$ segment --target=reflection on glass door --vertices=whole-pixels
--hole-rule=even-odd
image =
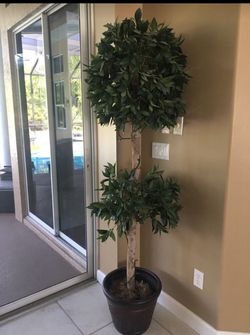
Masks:
[[[83,115],[80,38],[80,8],[80,4],[61,5],[57,11],[54,6],[40,16],[28,26],[17,31],[15,35],[16,47],[16,60],[18,71],[24,145],[26,183],[29,215],[55,235],[61,238],[86,256],[91,257],[87,253],[87,223],[86,202],[90,200],[92,192],[90,169],[85,167],[85,160],[87,159],[89,168],[91,155],[90,122],[87,103],[84,98],[84,115]],[[82,28],[87,40],[86,15],[83,21]],[[88,150],[88,159],[86,156],[84,150],[85,145]],[[87,48],[82,56],[87,59]],[[81,11],[81,20],[84,15]],[[84,128],[83,119],[86,119]],[[89,241],[91,240],[89,231]],[[91,242],[88,245],[90,249]]]
[[[50,53],[52,77],[53,97],[53,107],[55,128],[57,184],[58,191],[59,213],[59,235],[70,243],[86,249],[86,225],[85,220],[84,173],[84,143],[81,89],[80,43],[79,8],[79,4],[70,4],[48,16],[50,39]]]
[[[17,60],[21,98],[23,124],[24,132],[25,160],[28,194],[29,212],[41,220],[49,226],[53,228],[52,203],[50,169],[50,151],[47,108],[46,103],[46,84],[43,45],[42,25],[40,20],[38,20],[26,28],[16,35]]]

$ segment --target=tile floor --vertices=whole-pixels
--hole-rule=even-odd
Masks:
[[[45,303],[38,305],[15,316],[0,322],[0,335],[90,335],[94,334],[99,335],[116,335],[120,334],[115,329],[112,323],[106,300],[101,287],[98,283],[94,283],[87,286],[73,288],[68,292],[63,294],[58,297],[49,300]],[[195,331],[190,328],[168,311],[161,306],[157,304],[151,325],[149,329],[145,334],[150,335],[198,335]]]

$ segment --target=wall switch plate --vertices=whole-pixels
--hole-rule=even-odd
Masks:
[[[194,269],[193,285],[197,287],[202,290],[203,288],[204,277],[204,273],[196,269]]]
[[[178,135],[182,136],[183,132],[183,129],[184,117],[178,117],[177,119],[177,123],[175,127],[173,129],[173,133],[174,135]]]
[[[154,142],[152,144],[152,158],[158,159],[169,160],[169,144],[164,143],[160,143]]]

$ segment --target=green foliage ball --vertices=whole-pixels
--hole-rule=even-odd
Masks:
[[[147,127],[154,129],[160,129],[166,126],[170,128],[176,125],[178,117],[185,114],[185,106],[182,96],[184,86],[188,81],[189,77],[185,70],[187,62],[186,57],[182,52],[181,45],[184,40],[180,37],[176,37],[171,28],[162,24],[158,24],[154,18],[151,22],[142,19],[141,9],[137,9],[134,18],[124,19],[121,23],[117,22],[105,25],[107,29],[103,34],[101,41],[97,46],[97,54],[92,57],[91,64],[86,68],[88,88],[88,96],[95,111],[100,124],[103,125],[114,124],[117,131],[124,130],[126,123],[131,123],[133,131],[140,131]]]

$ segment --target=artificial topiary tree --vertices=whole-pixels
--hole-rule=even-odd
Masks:
[[[141,181],[140,170],[141,140],[141,133],[144,128],[158,129],[174,127],[177,123],[177,118],[185,114],[185,105],[182,98],[184,86],[188,81],[189,77],[185,71],[186,65],[186,57],[182,51],[181,46],[183,39],[176,36],[170,27],[158,23],[154,17],[150,22],[142,19],[142,13],[139,8],[135,13],[134,18],[124,19],[121,23],[107,24],[103,37],[97,47],[97,54],[92,57],[91,64],[87,68],[88,95],[100,125],[114,124],[120,137],[127,124],[131,125],[132,170],[115,173],[115,167],[110,164],[106,166],[103,173],[105,178],[101,183],[102,197],[99,202],[94,203],[89,206],[93,213],[107,221],[114,220],[119,236],[125,235],[128,243],[127,262],[127,284],[129,289],[133,290],[135,285],[134,276],[135,272],[136,230],[136,224],[144,223],[146,218],[151,218],[153,232],[167,232],[169,228],[175,227],[178,221],[179,201],[179,185],[171,179],[163,179],[162,172],[154,168]],[[102,241],[110,237],[114,238],[113,228],[98,230]]]

